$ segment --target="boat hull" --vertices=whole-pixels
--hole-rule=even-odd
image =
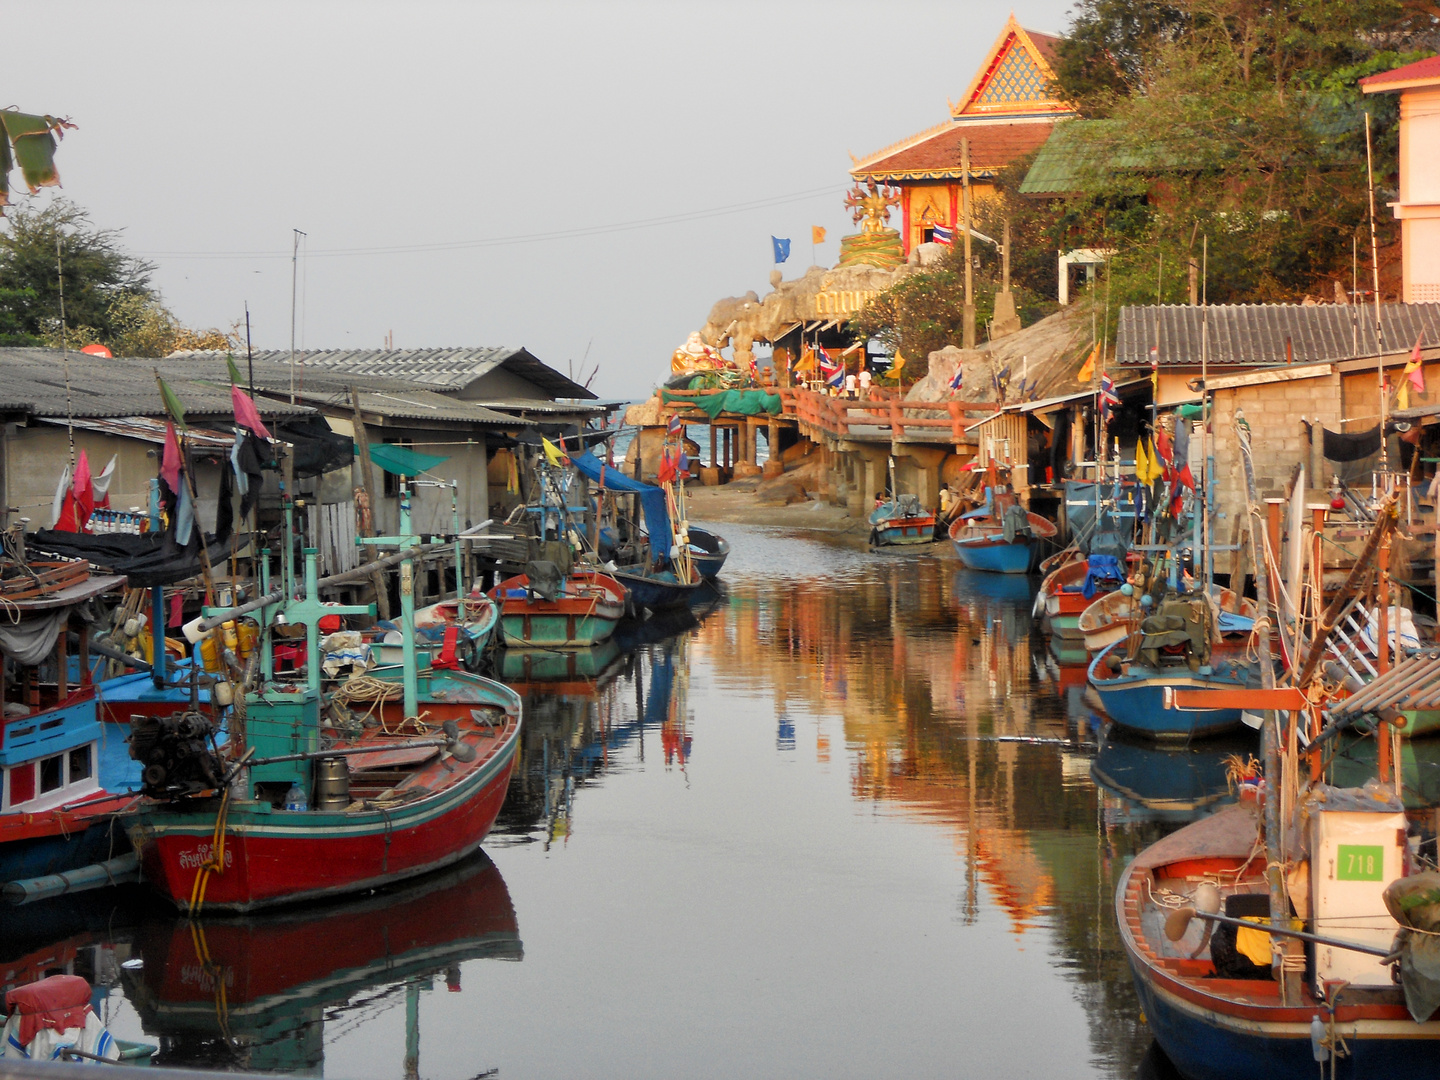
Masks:
[[[690,546],[690,560],[703,579],[713,579],[717,577],[727,560],[730,550],[728,542],[716,534],[691,526],[688,531]]]
[[[574,574],[567,583],[567,589],[572,583],[588,591],[586,595],[564,595],[551,602],[528,594],[528,579],[521,575],[500,582],[490,594],[500,605],[500,630],[505,644],[510,647],[569,649],[589,648],[609,638],[624,615],[626,588],[609,576],[597,574]]]
[[[1174,671],[1154,671],[1132,664],[1131,673],[1105,677],[1100,666],[1109,653],[1108,649],[1092,660],[1087,676],[1098,695],[1106,713],[1116,724],[1134,733],[1155,739],[1185,739],[1213,735],[1232,730],[1241,724],[1241,710],[1237,708],[1179,709],[1166,704],[1166,690],[1243,689],[1248,683],[1231,665],[1218,666],[1211,675],[1195,673],[1186,668]]]
[[[1028,574],[1031,565],[1032,551],[1030,540],[1018,540],[1014,543],[994,542],[989,540],[971,541],[954,540],[953,545],[961,562],[968,568],[987,572],[1010,574]]]
[[[700,578],[688,583],[679,581],[671,575],[668,579],[662,576],[634,574],[616,571],[612,576],[629,590],[634,607],[648,609],[653,611],[686,606],[704,583]]]
[[[235,802],[226,810],[224,865],[204,881],[204,910],[244,911],[372,889],[444,867],[471,854],[492,828],[507,793],[519,731],[519,724],[511,726],[506,742],[462,780],[427,797],[386,810],[288,812],[271,810],[269,803]],[[192,811],[163,805],[143,807],[128,820],[130,837],[139,854],[144,879],[183,911],[188,910],[205,862],[213,857],[212,842],[221,801],[215,799]]]
[[[130,839],[115,819],[115,814],[133,801],[127,794],[102,798],[82,806],[56,809],[32,814],[12,814],[0,819],[0,883],[69,872],[125,854],[131,849]]]

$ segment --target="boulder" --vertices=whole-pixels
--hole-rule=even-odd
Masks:
[[[625,410],[625,425],[641,427],[650,427],[659,426],[661,422],[660,415],[661,404],[659,395],[657,394],[643,402],[631,405]]]

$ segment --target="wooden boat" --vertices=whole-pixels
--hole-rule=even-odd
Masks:
[[[15,638],[27,643],[8,660],[20,678],[3,680],[0,697],[4,707],[0,720],[0,883],[68,871],[126,853],[129,847],[122,830],[110,828],[114,813],[132,800],[124,782],[132,777],[123,760],[102,750],[119,740],[107,739],[97,708],[96,687],[91,678],[86,624],[79,620],[79,686],[69,685],[68,627],[81,605],[122,585],[123,577],[76,575],[73,569],[53,572],[48,589],[10,603],[17,629],[34,626],[33,633]],[[60,681],[42,685],[38,666],[52,659]],[[48,625],[54,645],[37,657],[30,652],[35,640],[43,640]]]
[[[488,594],[499,604],[501,633],[508,647],[588,648],[608,638],[625,613],[627,598],[626,586],[612,576],[590,571],[574,571],[566,577],[562,590],[553,600],[546,600],[534,592],[526,575],[516,575],[501,582]]]
[[[465,599],[463,614],[459,599],[446,599],[415,612],[415,634],[417,644],[423,644],[430,656],[432,664],[444,666],[458,664],[473,672],[480,668],[487,648],[499,621],[500,606],[488,594],[472,594]],[[385,638],[401,633],[394,622],[380,621],[375,627],[383,665],[400,661],[398,643]]]
[[[1241,803],[1185,827],[1141,852],[1122,873],[1116,895],[1116,919],[1144,1014],[1159,1044],[1180,1072],[1193,1080],[1267,1080],[1278,1077],[1311,1078],[1320,1072],[1342,1078],[1434,1076],[1433,1040],[1440,1039],[1440,1019],[1416,1023],[1407,1012],[1404,996],[1376,957],[1356,956],[1361,969],[1373,971],[1364,988],[1336,982],[1327,996],[1317,996],[1311,979],[1297,980],[1287,1004],[1268,969],[1244,979],[1217,972],[1215,936],[1204,929],[1207,920],[1195,919],[1178,941],[1165,932],[1178,904],[1195,901],[1198,881],[1212,882],[1225,915],[1269,918],[1265,847],[1259,838],[1255,804]],[[1312,1037],[1324,1043],[1344,1042],[1345,1056],[1318,1066]],[[1385,881],[1376,880],[1370,911],[1384,911],[1379,896]],[[1332,932],[1349,936],[1356,932],[1343,922]],[[1312,951],[1340,952],[1317,944]],[[1234,948],[1230,937],[1223,956]]]
[[[1047,630],[1052,635],[1073,639],[1083,637],[1078,625],[1081,615],[1099,596],[1108,595],[1122,585],[1120,578],[1097,576],[1094,580],[1090,597],[1085,596],[1084,587],[1091,568],[1090,560],[1081,556],[1062,564],[1047,575],[1040,587],[1037,606],[1042,608]]]
[[[684,580],[673,570],[654,570],[641,565],[614,568],[609,574],[629,591],[633,609],[656,611],[686,606],[706,582],[697,569],[691,568],[688,580]]]
[[[729,543],[717,534],[692,525],[688,527],[688,536],[690,560],[704,579],[716,579],[727,559],[730,551]]]
[[[1084,609],[1077,621],[1077,628],[1084,641],[1086,648],[1092,655],[1129,635],[1143,616],[1137,596],[1115,591],[1102,595]],[[1218,649],[1243,648],[1253,625],[1255,614],[1254,600],[1241,597],[1237,613],[1235,594],[1228,588],[1211,586],[1221,610],[1220,629],[1223,641],[1212,647]]]
[[[871,527],[870,542],[872,546],[912,545],[930,543],[935,539],[936,515],[932,512],[927,512],[922,509],[918,498],[913,495],[900,495],[878,505],[867,517]]]
[[[980,518],[960,517],[953,522],[949,531],[949,537],[962,563],[970,569],[1009,574],[1028,574],[1037,550],[1037,542],[1056,536],[1057,525],[1033,513],[1025,512],[1025,525],[1007,537],[1004,522],[991,517]]]
[[[237,912],[371,889],[444,867],[471,854],[489,832],[505,798],[521,725],[520,698],[503,685],[460,671],[419,672],[421,720],[428,724],[448,721],[452,726],[444,739],[402,736],[405,705],[398,699],[378,702],[381,723],[361,736],[307,756],[345,762],[343,796],[332,807],[322,798],[307,797],[308,810],[286,810],[272,802],[263,784],[274,775],[264,771],[274,756],[251,759],[248,798],[212,794],[166,802],[147,798],[125,820],[146,880],[181,910],[217,909]],[[247,700],[247,737],[252,747],[260,743],[258,727],[268,722],[285,729],[283,738],[304,747],[318,734],[319,703],[312,690],[273,686]],[[289,768],[281,778],[305,787],[310,770]],[[370,674],[401,681],[402,672],[380,670]]]
[[[1170,700],[1170,690],[1240,690],[1252,685],[1252,674],[1249,668],[1232,657],[1220,657],[1193,670],[1184,657],[1165,658],[1157,666],[1136,660],[1123,664],[1119,671],[1111,671],[1107,663],[1108,657],[1125,643],[1119,642],[1107,647],[1091,662],[1087,675],[1110,719],[1130,731],[1155,739],[1185,739],[1215,734],[1240,726],[1242,709],[1230,706],[1179,709]]]

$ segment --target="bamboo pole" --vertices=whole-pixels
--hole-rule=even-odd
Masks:
[[[368,436],[362,414],[358,387],[353,385],[350,389],[352,408],[353,438],[357,448],[360,468],[360,485],[369,506],[369,524],[364,532],[364,536],[375,536],[374,515],[377,509],[372,488],[372,464]],[[389,620],[391,616],[388,593],[383,575],[378,569],[374,569],[369,576],[376,595],[377,612],[380,619]],[[372,545],[363,545],[362,560],[368,564],[375,560]]]

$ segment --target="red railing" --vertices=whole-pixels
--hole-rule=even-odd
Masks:
[[[801,426],[839,438],[874,437],[870,433],[858,434],[853,429],[878,426],[891,428],[889,436],[894,441],[925,439],[933,442],[933,436],[943,432],[951,443],[965,442],[965,429],[977,419],[997,412],[998,403],[957,401],[927,402],[904,400],[898,392],[872,386],[867,397],[854,399],[834,396],[805,388],[771,388],[782,400],[781,418],[794,420]],[[662,417],[678,413],[691,422],[710,423],[710,417],[679,402],[662,402]],[[728,392],[724,390],[665,391],[668,396],[699,398]],[[765,422],[766,417],[758,416],[750,419],[757,423]],[[943,415],[913,415],[918,412]]]

